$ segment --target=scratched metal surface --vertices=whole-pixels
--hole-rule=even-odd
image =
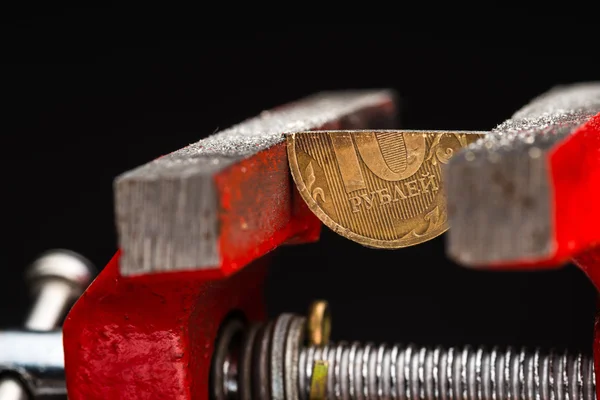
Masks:
[[[255,117],[125,173],[117,178],[114,183],[117,231],[122,254],[121,263],[121,273],[127,274],[195,268],[206,268],[218,266],[220,262],[217,215],[218,210],[216,189],[212,177],[229,166],[283,141],[285,133],[315,129],[366,108],[377,105],[395,96],[392,92],[385,90],[323,92],[270,111],[266,111]]]
[[[558,86],[533,100],[483,138],[455,156],[444,170],[449,211],[450,229],[447,242],[447,250],[450,257],[465,265],[481,266],[514,260],[528,260],[547,254],[553,250],[553,235],[550,180],[547,159],[549,151],[600,110],[600,82]]]

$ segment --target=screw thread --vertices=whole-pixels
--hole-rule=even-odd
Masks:
[[[301,350],[299,361],[299,386],[301,399],[308,399],[314,360],[328,360],[327,398],[338,400],[493,400],[591,400],[596,399],[594,366],[592,358],[578,354],[533,351],[508,349],[503,350],[465,347],[461,348],[420,348],[410,345],[404,347],[397,345],[393,346],[352,343],[342,343],[323,347],[306,347]]]

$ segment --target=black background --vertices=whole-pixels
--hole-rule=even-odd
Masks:
[[[270,31],[216,29],[197,40],[170,41],[151,37],[149,26],[161,24],[128,17],[114,9],[72,9],[19,13],[6,17],[2,26],[1,109],[2,251],[0,255],[0,311],[4,327],[21,324],[29,299],[22,276],[25,266],[39,253],[59,246],[81,252],[101,268],[117,250],[113,214],[112,180],[116,175],[274,106],[321,90],[389,87],[398,90],[403,103],[402,128],[489,130],[533,97],[556,84],[597,79],[599,74],[592,51],[586,51],[586,43],[567,48],[555,42],[452,41],[399,31],[395,26],[361,25],[359,29],[330,26],[293,25]],[[304,311],[312,298],[325,297],[332,303],[335,337],[435,344],[505,344],[587,348],[591,345],[595,292],[585,275],[572,266],[557,271],[534,273],[487,273],[464,269],[444,259],[444,237],[416,247],[391,252],[369,250],[324,230],[320,244],[286,248],[280,250],[268,284],[269,312]]]

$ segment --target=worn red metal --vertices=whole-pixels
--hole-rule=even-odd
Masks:
[[[214,340],[221,320],[232,310],[241,310],[251,321],[264,318],[261,288],[267,260],[259,260],[235,276],[225,280],[215,280],[201,272],[183,272],[171,275],[128,278],[121,277],[118,272],[119,254],[117,253],[100,275],[74,306],[64,325],[65,366],[69,398],[76,399],[208,399],[207,383]]]
[[[514,260],[509,262],[503,261],[488,266],[501,270],[559,268],[584,253],[583,258],[588,261],[588,251],[600,243],[600,209],[596,200],[600,195],[600,114],[597,114],[576,130],[567,138],[553,147],[548,158],[552,191],[554,235],[554,251],[543,258],[539,257],[534,260]],[[600,290],[600,274],[597,280],[591,279]]]
[[[536,264],[522,263],[511,265],[503,265],[503,267],[523,268],[528,267],[538,268],[555,267],[571,260],[583,270],[598,290],[600,290],[600,208],[597,200],[600,196],[600,113],[588,121],[554,149],[549,158],[554,198],[555,252],[546,259],[536,260]],[[596,377],[597,383],[600,370],[600,309],[596,316],[594,332],[594,354]],[[600,398],[600,386],[597,386],[597,397]]]
[[[124,277],[119,274],[119,251],[72,309],[64,325],[64,337],[67,386],[70,400],[121,399],[184,399],[207,400],[211,358],[219,324],[231,311],[240,310],[250,321],[263,319],[265,315],[262,293],[264,279],[269,263],[269,253],[283,243],[301,243],[318,240],[321,225],[299,197],[290,179],[284,143],[280,143],[232,166],[214,176],[220,203],[219,221],[221,229],[219,239],[223,262],[212,269],[184,272],[158,273],[145,276]],[[539,260],[533,265],[503,266],[519,268],[528,267],[541,268],[558,265],[572,258],[600,290],[600,210],[596,201],[600,194],[600,114],[590,120],[554,149],[549,159],[553,190],[556,251],[546,259]],[[594,347],[596,371],[600,371],[600,313],[596,321]],[[325,124],[321,129],[349,129],[353,127],[348,119]],[[379,117],[394,113],[394,105],[390,102],[379,107]]]
[[[556,253],[554,257],[558,260],[573,256],[592,247],[600,241],[600,208],[597,200],[600,196],[600,113],[592,118],[569,137],[554,150],[550,159],[555,195]]]
[[[573,258],[574,263],[582,269],[593,283],[597,290],[600,290],[600,246],[595,246],[585,251],[580,253]],[[596,312],[596,317],[594,323],[594,331],[593,352],[596,378],[596,382],[599,382],[600,362],[600,307]],[[600,398],[600,385],[596,385],[596,398]]]
[[[63,326],[67,388],[70,400],[149,399],[207,400],[209,396],[209,378],[212,352],[220,324],[231,312],[241,311],[250,322],[264,319],[263,284],[269,261],[269,253],[283,243],[303,243],[318,240],[321,224],[305,205],[292,183],[284,141],[255,154],[219,172],[213,177],[218,195],[219,245],[223,256],[221,264],[213,268],[182,272],[164,272],[124,277],[119,271],[120,251],[116,254],[71,310]],[[318,129],[353,129],[377,127],[394,119],[397,110],[391,98],[376,107],[364,108],[323,125]]]
[[[71,310],[64,324],[65,361],[69,399],[207,399],[210,364],[214,343],[220,323],[231,311],[240,310],[250,321],[264,318],[262,294],[264,276],[269,262],[265,255],[287,240],[315,240],[319,237],[320,225],[313,214],[303,209],[302,202],[293,200],[295,190],[290,181],[284,143],[273,147],[235,165],[215,176],[220,195],[221,244],[225,257],[222,264],[215,269],[125,277],[119,275],[119,252],[115,256]],[[282,202],[273,195],[289,197],[289,201]]]
[[[271,214],[273,226],[279,226],[264,237],[245,230],[246,236],[233,231],[224,231],[220,240],[228,257],[218,269],[158,274],[127,278],[120,276],[118,266],[120,253],[116,255],[73,308],[64,324],[64,337],[68,391],[70,399],[151,399],[155,398],[184,399],[208,399],[207,385],[214,340],[221,321],[234,309],[243,312],[249,320],[263,319],[262,286],[269,257],[262,257],[288,239],[303,235],[310,239],[317,238],[320,227],[309,212],[290,217],[290,209],[274,209]],[[228,171],[218,179],[226,194],[222,198],[224,225],[234,223],[251,225],[258,210],[241,213],[231,212],[249,191],[236,177],[237,171]],[[246,175],[266,173],[265,169],[282,176],[273,178],[272,185],[290,185],[285,168],[277,163],[277,154],[283,150],[278,147],[239,165],[235,169],[246,168]],[[244,270],[225,279],[221,278],[245,266]],[[265,197],[262,201],[265,207],[271,207],[269,199]]]

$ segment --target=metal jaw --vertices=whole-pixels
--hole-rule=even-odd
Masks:
[[[554,265],[562,263],[600,238],[600,229],[596,229],[600,214],[595,204],[595,189],[600,183],[600,165],[598,161],[600,126],[600,82],[559,87],[537,98],[495,129],[452,159],[444,171],[447,184],[447,197],[451,230],[448,239],[448,255],[464,265],[487,267],[517,265]]]
[[[309,364],[310,348],[287,356],[288,338],[298,336],[290,316],[239,337],[239,326],[229,337],[240,346],[239,358],[226,356],[230,346],[217,340],[221,323],[237,317],[247,327],[267,319],[261,292],[269,262],[268,253],[283,244],[317,241],[321,223],[308,209],[291,182],[283,134],[293,130],[339,130],[391,128],[396,112],[393,95],[386,91],[369,92],[319,95],[278,109],[127,173],[115,181],[120,250],[73,308],[64,326],[66,382],[70,399],[147,398],[208,399],[210,394],[211,360],[222,360],[217,376],[223,384],[214,387],[213,397],[282,398],[282,391],[294,394],[280,378],[287,374],[307,389],[309,372],[295,374]],[[533,102],[511,120],[450,161],[447,177],[451,234],[449,246],[453,257],[474,264],[556,261],[600,238],[595,229],[585,229],[587,221],[600,221],[592,196],[580,198],[593,182],[599,183],[600,125],[593,115],[598,110],[600,85],[565,87]],[[452,351],[445,353],[420,349],[417,356],[412,347],[384,348],[332,346],[335,351],[318,355],[333,368],[326,385],[337,393],[337,381],[343,393],[371,394],[414,399],[439,393],[445,398],[461,392],[475,399],[475,392],[515,398],[522,391],[535,400],[538,393],[564,394],[566,385],[579,392],[571,398],[592,398],[594,389],[589,359],[566,363],[567,357],[543,356],[537,353],[505,353],[462,350],[460,360]],[[237,369],[241,380],[261,383],[248,385],[229,385]],[[422,373],[439,378],[438,393]],[[403,379],[404,389],[390,382]],[[270,376],[272,386],[261,384]],[[549,369],[555,362],[563,366]]]
[[[536,99],[479,141],[456,156],[445,168],[450,229],[447,244],[447,253],[459,263],[476,268],[538,268],[556,267],[573,260],[587,275],[596,287],[600,288],[600,209],[597,202],[600,185],[600,82],[558,87]],[[600,326],[596,322],[594,337],[594,359],[596,372],[600,366]]]
[[[278,214],[280,209],[287,206],[290,189],[278,176],[288,168],[269,158],[261,174],[253,174],[249,166],[239,172],[253,181],[238,184],[263,188],[263,196],[272,197],[276,202],[261,201],[261,197],[246,198],[244,204],[236,204],[234,198],[223,204],[226,197],[233,198],[229,181],[233,178],[222,178],[235,170],[241,162],[267,150],[272,151],[284,142],[284,134],[305,130],[329,129],[333,126],[349,129],[363,126],[366,121],[377,126],[375,113],[382,107],[393,107],[393,95],[389,90],[322,93],[263,113],[256,117],[130,171],[117,178],[115,185],[117,224],[121,249],[124,249],[119,268],[123,276],[156,272],[218,268],[227,258],[223,247],[233,242],[240,252],[246,251],[244,237],[238,234],[264,227],[261,233],[266,239],[280,228]],[[389,125],[389,119],[383,111],[380,122]],[[234,217],[236,212],[245,212],[244,221]],[[239,232],[235,237],[223,235],[223,232]],[[231,209],[244,206],[244,210]]]
[[[267,254],[284,243],[300,243],[318,240],[321,223],[307,208],[292,183],[287,156],[284,134],[297,130],[382,129],[394,127],[397,109],[393,92],[385,90],[324,93],[263,113],[259,116],[122,175],[115,183],[117,223],[121,249],[72,309],[64,325],[66,382],[70,400],[87,400],[125,398],[207,399],[210,368],[220,323],[234,313],[242,314],[249,323],[265,319],[262,292],[266,269],[270,261]]]

